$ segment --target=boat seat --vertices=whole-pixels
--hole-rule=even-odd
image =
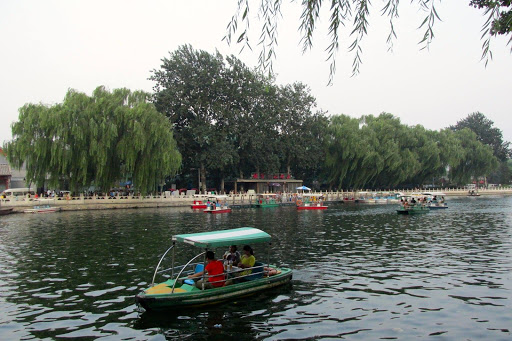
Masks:
[[[204,264],[197,264],[194,270],[194,273],[198,273],[203,271],[204,269]],[[191,285],[195,285],[195,283],[193,279],[187,279],[183,281],[185,282],[184,283]]]
[[[258,279],[263,277],[263,268],[264,264],[260,262],[255,262],[254,267],[257,267],[254,269],[252,269],[252,271],[251,275],[245,277],[245,280],[248,281]]]
[[[172,284],[170,287],[168,283],[164,282],[150,288],[146,290],[146,294],[152,295],[165,294],[170,294],[172,291]],[[186,292],[186,290],[179,288],[175,288],[173,293],[181,293]]]

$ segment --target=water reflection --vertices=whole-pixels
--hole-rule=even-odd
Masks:
[[[512,197],[480,198],[450,199],[450,208],[419,216],[398,216],[393,206],[336,205],[325,211],[298,212],[292,207],[265,209],[239,209],[228,215],[209,215],[182,208],[74,212],[40,215],[8,215],[0,218],[0,339],[56,338],[155,339],[311,339],[347,337],[365,339],[394,338],[405,339],[438,335],[450,339],[505,339],[510,337],[512,275]],[[134,295],[148,285],[159,257],[169,247],[171,235],[253,225],[273,235],[272,254],[279,264],[295,269],[292,285],[227,304],[165,314],[139,314],[134,303]],[[266,259],[267,247],[256,246],[257,257]],[[178,255],[178,260],[188,259],[195,251],[183,250]]]

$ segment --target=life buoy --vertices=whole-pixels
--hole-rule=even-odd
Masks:
[[[296,203],[297,206],[301,206],[302,205],[302,201],[301,200],[297,200]]]

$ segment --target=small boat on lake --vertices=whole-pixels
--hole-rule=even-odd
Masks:
[[[471,190],[468,192],[468,196],[471,197],[478,197],[481,195],[477,192],[479,191]]]
[[[13,208],[0,208],[0,215],[7,215],[13,213]]]
[[[445,193],[441,192],[425,192],[421,193],[427,197],[427,206],[431,209],[445,209],[449,207],[445,201]]]
[[[373,196],[372,192],[368,192],[364,191],[362,192],[357,192],[355,201],[356,203],[367,204],[375,204],[376,202],[374,197]]]
[[[278,207],[279,205],[278,198],[277,194],[273,194],[271,193],[269,194],[258,194],[256,200],[256,202],[251,206],[255,207],[260,208],[274,207]]]
[[[202,212],[213,214],[226,213],[230,213],[232,209],[228,206],[227,202],[228,196],[224,195],[217,195],[215,196],[210,196],[206,204],[207,206],[205,210]]]
[[[51,213],[61,211],[61,208],[48,205],[36,205],[38,206],[33,206],[33,208],[31,209],[26,209],[22,212],[27,213]]]
[[[191,203],[191,208],[194,209],[203,209],[203,210],[207,208],[207,204],[204,202],[200,200],[194,200],[192,204]]]
[[[322,196],[320,196],[312,194],[303,194],[302,199],[299,198],[296,202],[297,210],[324,210],[328,208],[328,206],[324,205]]]
[[[224,266],[225,275],[220,275],[220,279],[215,281],[209,280],[210,284],[216,283],[220,285],[206,290],[204,286],[196,285],[187,275],[199,272],[203,272],[202,278],[203,283],[208,276],[203,271],[207,261],[203,261],[206,252],[220,247],[224,248],[233,245],[264,243],[268,243],[268,251],[272,250],[270,246],[271,236],[262,230],[250,227],[244,227],[235,229],[209,232],[176,235],[172,237],[173,244],[162,256],[155,270],[151,286],[137,294],[135,298],[137,304],[148,311],[179,309],[185,307],[192,307],[218,303],[226,301],[230,301],[288,283],[292,277],[292,270],[288,268],[277,267],[268,263],[256,262],[252,268],[245,268],[244,271],[251,270],[251,273],[234,277],[236,281],[228,278],[237,271]],[[188,261],[185,265],[174,266],[176,243],[200,248],[201,252]],[[164,258],[172,250],[172,262],[170,269],[159,271],[160,266]],[[156,274],[170,273],[169,279],[155,285]],[[200,263],[192,263],[197,259],[202,256]],[[219,274],[211,275],[217,279]]]
[[[413,215],[429,213],[430,209],[427,205],[427,203],[421,195],[414,194],[412,195],[402,195],[399,208],[397,209],[397,213],[407,215]]]

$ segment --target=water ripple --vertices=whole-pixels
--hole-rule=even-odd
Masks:
[[[298,212],[292,207],[263,210],[252,209],[236,210],[230,215],[216,216],[194,213],[187,208],[170,208],[131,210],[68,212],[51,215],[11,215],[0,219],[0,339],[92,339],[115,340],[179,339],[183,340],[230,339],[308,340],[313,339],[407,339],[432,337],[450,339],[510,339],[512,314],[512,197],[471,199],[463,198],[450,199],[450,209],[414,217],[396,215],[395,206],[333,205],[325,212]],[[290,285],[226,304],[198,310],[186,310],[161,314],[140,314],[134,303],[133,296],[147,286],[159,257],[169,247],[170,235],[254,225],[273,234],[272,255],[280,264],[294,268],[294,279]],[[265,247],[255,246],[256,257],[266,255]],[[177,256],[181,260],[191,257],[194,251],[185,251]]]

